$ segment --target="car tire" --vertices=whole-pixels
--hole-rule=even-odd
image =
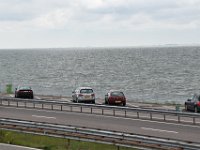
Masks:
[[[105,104],[108,104],[107,100],[105,98]]]
[[[107,102],[108,105],[112,105],[109,103],[109,99]]]
[[[93,99],[92,104],[95,104],[95,100],[94,101]]]
[[[198,110],[196,106],[195,105],[194,112],[197,113],[198,113]]]
[[[123,106],[126,106],[126,103],[123,103]]]
[[[76,103],[79,103],[79,101],[77,97],[76,99]]]
[[[185,111],[188,111],[188,107],[189,106],[185,105]]]

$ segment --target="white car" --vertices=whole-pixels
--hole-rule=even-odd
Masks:
[[[80,87],[78,88],[72,92],[72,98],[73,102],[79,103],[80,102],[86,102],[95,103],[95,94],[92,88],[88,87]]]

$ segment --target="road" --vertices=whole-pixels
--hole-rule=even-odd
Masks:
[[[27,109],[25,108],[0,107],[0,117],[19,119],[44,122],[61,124],[77,126],[86,127],[96,128],[100,129],[124,132],[153,136],[160,137],[187,141],[191,141],[199,143],[200,126],[171,123],[154,121],[137,119],[126,118],[120,117],[110,116],[106,116],[91,114],[84,114],[72,112],[66,112],[46,110]]]

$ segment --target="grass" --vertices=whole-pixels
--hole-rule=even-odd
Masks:
[[[102,144],[90,142],[85,142],[60,138],[51,137],[39,135],[35,135],[23,133],[21,133],[10,131],[0,130],[0,143],[7,143],[17,145],[24,146],[41,149],[46,150],[118,150],[118,147],[117,147],[113,145]],[[119,150],[136,150],[132,148],[120,147]]]

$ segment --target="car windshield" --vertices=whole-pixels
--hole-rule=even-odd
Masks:
[[[112,91],[111,96],[123,96],[125,95],[121,92],[119,92],[115,91],[117,92],[113,92]]]
[[[31,90],[31,87],[19,87],[19,90]]]
[[[93,90],[91,89],[83,89],[79,92],[82,93],[93,93]]]
[[[194,94],[191,99],[195,101],[200,101],[200,95],[196,94]]]

